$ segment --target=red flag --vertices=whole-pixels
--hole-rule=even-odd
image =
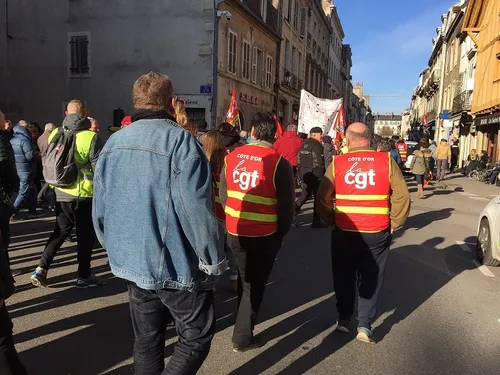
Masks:
[[[283,132],[283,130],[282,126],[279,121],[276,115],[277,114],[273,114],[273,117],[277,127],[276,133],[275,137],[276,139],[282,136]]]
[[[236,98],[236,88],[233,88],[232,94],[228,111],[226,117],[225,121],[230,124],[234,126],[239,126],[240,121],[239,118],[238,106]]]
[[[345,132],[345,125],[344,110],[343,105],[341,105],[338,111],[338,114],[335,119],[334,130],[342,134]]]

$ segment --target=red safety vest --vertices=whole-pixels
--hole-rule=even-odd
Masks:
[[[251,144],[237,148],[225,158],[225,174],[227,185],[227,199],[225,208],[227,232],[235,236],[256,237],[273,235],[277,230],[277,196],[274,181],[276,169],[281,157],[276,151],[268,147]]]
[[[370,233],[384,231],[390,227],[390,195],[391,191],[390,182],[390,162],[391,157],[389,153],[368,151],[356,151],[334,157],[334,179],[336,196],[335,213],[335,226],[342,230],[358,232],[366,232]]]
[[[403,163],[406,162],[407,158],[407,151],[408,147],[406,143],[404,142],[400,142],[396,143],[396,148],[397,148],[399,152]]]

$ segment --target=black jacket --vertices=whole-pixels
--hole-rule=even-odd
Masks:
[[[224,146],[225,146],[227,150],[232,151],[236,148],[241,146],[243,145],[240,141],[241,139],[239,134],[237,130],[235,128],[234,130],[228,131],[222,131],[220,132],[223,139]]]
[[[6,131],[2,130],[0,133],[0,185],[8,195],[12,195],[13,192],[18,189],[19,185],[19,178],[17,173],[16,168],[13,149],[10,141],[14,134],[10,131]]]
[[[318,178],[322,178],[325,172],[325,162],[323,152],[324,152],[323,145],[319,142],[312,138],[308,138],[303,144],[299,152],[298,159],[298,163],[299,173],[302,180],[304,175],[308,174],[308,175],[312,174]]]
[[[323,143],[324,160],[325,162],[324,167],[325,165],[325,169],[332,163],[335,150],[332,144],[330,143]]]

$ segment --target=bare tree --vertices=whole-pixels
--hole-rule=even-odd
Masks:
[[[385,137],[391,137],[394,133],[393,134],[393,129],[389,126],[384,126],[381,128],[379,128],[378,133],[380,136]]]

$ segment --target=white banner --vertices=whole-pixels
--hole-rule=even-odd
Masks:
[[[305,90],[301,90],[300,108],[299,112],[298,127],[298,131],[304,133],[308,134],[313,127],[321,127],[323,130],[323,134],[327,134],[334,133],[333,124],[336,116],[342,104],[342,99],[320,99]]]

